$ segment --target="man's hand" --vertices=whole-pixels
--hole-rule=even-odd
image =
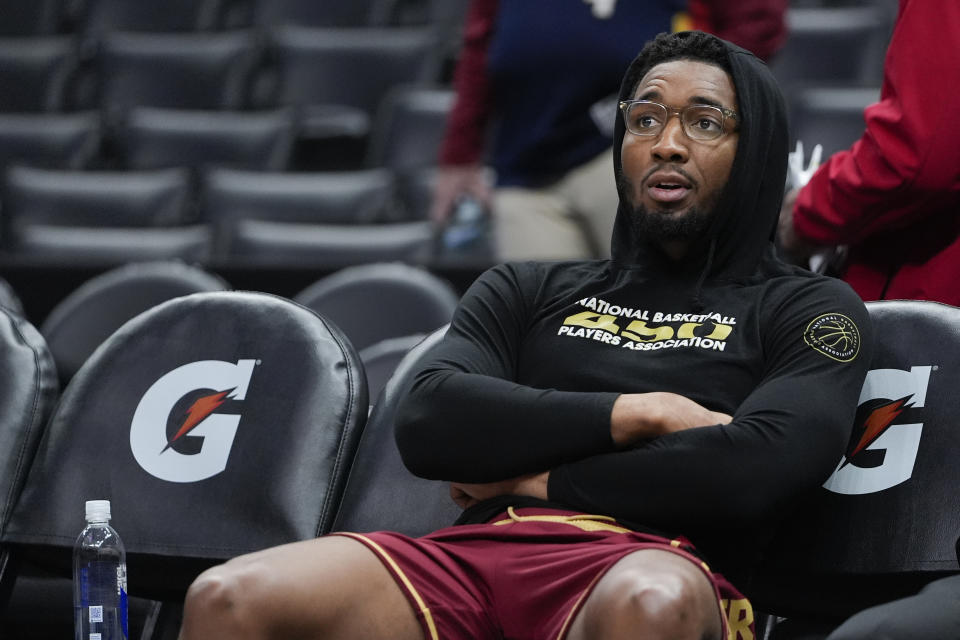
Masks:
[[[681,395],[665,392],[652,392],[639,394],[623,394],[615,401],[611,415],[611,434],[614,441],[618,446],[627,447],[640,441],[656,437],[664,434],[696,427],[730,423],[732,416],[723,413],[711,411],[699,404]]]
[[[536,474],[530,474],[497,482],[472,484],[466,483],[450,483],[450,496],[461,508],[466,509],[481,501],[501,495],[510,495],[529,496],[547,500],[547,486],[549,475],[549,471]]]
[[[459,166],[442,166],[437,169],[433,191],[433,197],[430,210],[430,218],[437,224],[444,224],[449,216],[457,199],[463,195],[469,195],[489,207],[492,190],[489,171],[481,165],[472,164]]]

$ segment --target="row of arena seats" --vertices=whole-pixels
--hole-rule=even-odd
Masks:
[[[187,32],[294,23],[310,26],[380,26],[429,23],[447,25],[458,25],[468,2],[464,0],[166,0],[162,3],[135,3],[128,0],[37,0],[29,4],[18,0],[0,0],[0,11],[5,19],[0,27],[0,36],[35,36],[62,33],[77,33],[89,37],[114,30]]]
[[[291,297],[293,301],[318,313],[342,328],[351,345],[357,349],[366,371],[368,386],[374,397],[383,386],[397,360],[408,346],[450,321],[459,296],[452,284],[424,269],[401,263],[372,263],[341,269],[318,279]],[[60,388],[64,388],[99,346],[127,321],[168,300],[196,293],[232,290],[231,285],[223,278],[199,267],[175,261],[133,262],[107,271],[88,280],[57,303],[37,327],[55,363]],[[24,316],[23,306],[15,290],[0,278],[0,306]]]
[[[212,291],[175,298],[140,313],[111,335],[81,367],[58,398],[54,363],[43,336],[19,315],[0,309],[0,373],[13,383],[0,387],[0,480],[2,484],[0,586],[13,591],[3,615],[5,638],[47,638],[37,628],[69,630],[71,615],[69,580],[70,550],[82,522],[83,500],[96,497],[112,500],[115,525],[127,545],[133,636],[148,640],[175,637],[183,595],[188,584],[202,569],[244,552],[339,530],[367,531],[384,528],[416,535],[450,523],[458,512],[443,482],[414,478],[402,465],[391,433],[396,409],[418,365],[446,330],[440,327],[407,352],[371,406],[361,355],[336,322],[286,298],[251,292]],[[851,443],[869,445],[839,462],[837,471],[804,507],[789,515],[749,592],[757,611],[741,603],[731,609],[732,638],[751,639],[745,628],[754,620],[764,640],[814,639],[863,608],[913,594],[928,583],[938,586],[917,597],[932,600],[934,616],[947,613],[958,584],[957,538],[960,440],[955,429],[960,309],[919,301],[886,301],[867,304],[878,338]],[[230,389],[229,400],[186,438],[169,443],[191,402]],[[894,402],[903,415],[865,438],[864,427]],[[376,311],[396,319],[396,309],[385,299]],[[802,623],[805,635],[790,635]]]

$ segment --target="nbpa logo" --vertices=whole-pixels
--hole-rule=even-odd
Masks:
[[[841,494],[858,495],[879,492],[893,487],[909,479],[912,475],[923,428],[923,423],[894,424],[894,420],[907,408],[924,408],[932,366],[914,366],[909,371],[896,369],[878,369],[869,371],[860,395],[857,421],[848,451],[832,475],[823,486],[830,491]]]
[[[233,400],[244,401],[257,360],[238,360],[236,364],[214,360],[206,360],[183,365],[162,376],[146,392],[134,413],[130,433],[130,444],[133,455],[143,469],[159,479],[183,483],[204,480],[222,472],[225,468],[241,417],[231,413],[213,413],[224,403]]]

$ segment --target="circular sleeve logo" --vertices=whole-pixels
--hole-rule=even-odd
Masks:
[[[841,362],[848,362],[854,359],[858,354],[861,340],[859,330],[852,320],[846,316],[838,313],[829,313],[819,316],[811,321],[804,332],[804,339],[807,344],[824,355]]]

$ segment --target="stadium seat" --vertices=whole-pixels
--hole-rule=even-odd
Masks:
[[[70,105],[69,90],[77,68],[77,49],[73,38],[69,36],[49,36],[45,37],[0,38],[0,86],[5,88],[0,94],[0,112],[49,112],[62,110]]]
[[[241,220],[263,220],[292,223],[343,224],[366,224],[390,218],[394,202],[394,180],[390,170],[376,169],[345,172],[302,173],[298,172],[268,173],[219,168],[205,173],[202,184],[203,218],[219,225],[227,226]]]
[[[826,86],[877,86],[881,84],[885,49],[892,30],[892,17],[887,9],[875,4],[858,6],[818,8],[790,8],[787,13],[788,37],[783,47],[771,61],[771,69],[790,101],[796,88],[809,85]]]
[[[15,36],[42,36],[56,34],[60,29],[65,14],[66,0],[36,0],[29,2],[22,0],[1,0],[0,5],[0,14],[3,18],[0,22],[0,37]]]
[[[391,530],[415,536],[422,535],[453,523],[461,509],[450,499],[448,483],[419,478],[411,474],[403,464],[394,439],[394,423],[399,402],[407,393],[413,378],[424,358],[445,333],[446,326],[438,329],[409,351],[397,367],[392,377],[374,404],[362,436],[356,457],[352,465],[346,487],[332,527],[333,531],[368,532],[378,530]]]
[[[863,133],[865,128],[864,109],[879,100],[880,92],[879,88],[862,88],[858,87],[840,88],[810,87],[798,91],[791,105],[791,122],[793,141],[800,140],[806,149],[812,149],[815,144],[822,144],[824,158],[840,150],[848,149]]]
[[[383,339],[361,350],[359,356],[364,365],[369,395],[371,402],[376,400],[397,367],[409,351],[427,336],[422,333],[416,333],[410,335]]]
[[[416,264],[429,263],[434,252],[435,236],[431,222],[405,222],[364,225],[334,225],[278,222],[247,219],[239,221],[228,229],[224,238],[217,239],[217,259],[229,265],[252,267],[291,267],[330,270],[352,265],[388,261],[398,261]]]
[[[39,328],[54,358],[62,388],[66,387],[67,383],[96,349],[117,329],[130,319],[170,299],[204,291],[221,291],[229,288],[226,282],[207,271],[176,261],[134,263],[112,269],[87,281],[54,306]]]
[[[955,390],[960,383],[960,371],[955,364],[960,343],[960,309],[927,301],[884,301],[868,303],[875,339],[873,360],[863,389],[848,451],[829,480],[784,522],[757,577],[751,597],[759,609],[788,619],[774,628],[773,638],[789,638],[786,629],[817,629],[821,635],[806,636],[820,639],[846,618],[866,608],[914,595],[926,584],[960,572],[956,550],[960,521],[957,497],[960,493],[960,443],[955,426],[959,403]]]
[[[368,165],[387,167],[402,175],[409,175],[419,170],[437,166],[440,145],[446,126],[447,115],[452,107],[455,94],[451,88],[406,85],[393,88],[382,101],[373,124],[369,147]]]
[[[107,32],[116,31],[174,32],[205,31],[216,29],[219,25],[226,0],[165,0],[161,2],[131,2],[127,0],[86,0],[86,6],[82,14],[80,28],[87,39],[95,40]]]
[[[294,300],[329,318],[341,327],[356,348],[361,351],[385,339],[428,333],[449,322],[460,298],[448,282],[419,267],[398,263],[378,263],[345,268],[322,278],[294,296]]]
[[[126,323],[86,362],[63,393],[2,539],[13,555],[69,577],[71,547],[83,523],[83,501],[94,498],[111,499],[114,525],[126,545],[130,595],[178,603],[199,571],[234,556],[281,543],[312,538],[330,530],[367,413],[366,389],[356,352],[336,326],[307,309],[278,297],[259,293],[215,292],[195,294],[165,302]],[[46,617],[72,620],[71,602],[46,602]]]
[[[330,122],[329,107],[334,104],[366,120],[365,132],[369,132],[371,121],[383,97],[390,88],[399,84],[432,81],[436,73],[435,34],[429,27],[417,28],[384,27],[380,28],[312,28],[297,26],[281,26],[269,30],[268,49],[273,72],[271,81],[264,81],[261,99],[270,104],[297,106],[303,110],[304,136],[329,135]]]
[[[6,525],[25,480],[49,415],[53,408],[59,391],[53,359],[40,333],[19,314],[0,303],[0,377],[4,382],[0,387],[0,528]],[[6,545],[0,544],[0,613],[4,609],[15,579],[16,572],[15,563]],[[4,637],[8,637],[9,628],[4,626]]]
[[[311,27],[363,27],[384,23],[384,13],[390,3],[383,0],[351,0],[347,2],[340,0],[253,0],[253,23],[262,28],[267,28],[280,25],[297,25]]]
[[[16,292],[10,284],[5,280],[0,277],[0,307],[8,311],[21,316],[25,316],[23,306]]]
[[[128,169],[140,170],[184,166],[199,170],[212,166],[225,166],[264,171],[280,171],[288,168],[296,132],[296,123],[292,111],[285,109],[266,111],[242,111],[184,110],[149,107],[135,107],[129,112],[117,144],[123,165]]]
[[[0,113],[0,168],[13,164],[19,164],[58,169],[83,169],[91,166],[99,153],[101,145],[101,130],[99,114],[91,111],[66,113]]]
[[[45,264],[103,263],[109,265],[130,261],[169,258],[204,259],[209,253],[210,234],[205,226],[187,225],[190,188],[188,172],[182,168],[140,172],[61,171],[19,166],[7,169],[3,187],[4,218],[7,226],[4,238],[4,253]]]
[[[255,35],[245,30],[217,33],[152,33],[112,32],[104,35],[100,45],[97,63],[100,103],[112,122],[133,106],[148,106],[190,109],[238,109],[246,107],[251,74],[257,59]]]

